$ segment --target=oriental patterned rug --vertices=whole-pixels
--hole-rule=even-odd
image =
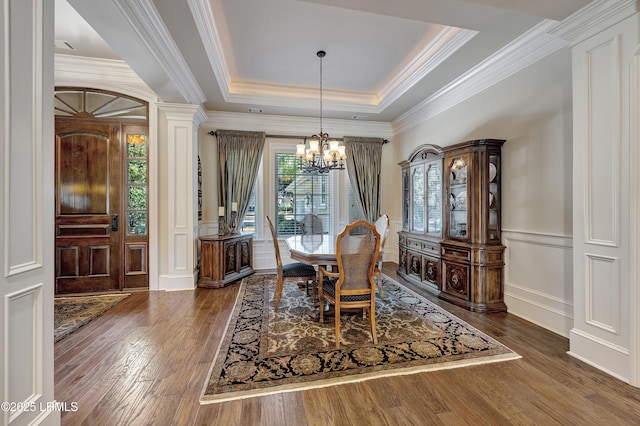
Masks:
[[[244,279],[241,284],[233,313],[206,379],[200,402],[204,404],[277,393],[328,386],[388,376],[467,366],[521,358],[515,352],[412,291],[383,275],[384,300],[376,297],[376,313],[378,345],[372,343],[368,320],[360,314],[343,314],[341,320],[341,348],[335,349],[335,331],[333,317],[325,318],[324,325],[314,320],[315,310],[310,296],[295,285],[285,285],[279,310],[275,313],[272,299],[275,285],[274,274],[257,274]]]
[[[90,322],[107,311],[130,295],[130,293],[114,294],[88,296],[58,297],[54,299],[54,338],[56,343]]]

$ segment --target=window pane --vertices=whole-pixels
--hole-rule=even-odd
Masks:
[[[251,233],[255,233],[256,215],[256,188],[254,185],[245,216],[243,222],[241,225],[241,232]]]
[[[300,233],[300,223],[306,214],[313,213],[319,215],[323,223],[323,232],[328,233],[332,228],[332,205],[333,199],[331,195],[332,183],[332,173],[324,174],[314,174],[304,173],[299,170],[298,161],[295,154],[276,154],[276,233],[280,236],[288,236]]]
[[[147,188],[143,186],[129,186],[128,209],[147,209]]]
[[[146,158],[147,154],[146,144],[147,140],[147,136],[143,134],[128,134],[127,137],[127,157],[132,158]]]
[[[147,180],[147,164],[146,160],[128,160],[128,184],[145,184]]]
[[[127,205],[127,209],[128,225],[127,229],[128,235],[147,235],[147,230],[148,186],[147,135],[143,133],[127,133],[126,141],[127,171],[128,196]],[[98,106],[99,110],[103,111],[116,105],[130,104],[130,99],[123,103],[118,101],[107,103],[105,107]],[[112,108],[108,111],[114,111]]]
[[[128,211],[128,227],[127,231],[129,235],[146,235],[147,225],[147,215],[146,211]]]

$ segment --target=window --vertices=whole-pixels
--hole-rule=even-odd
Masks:
[[[127,203],[126,207],[127,215],[127,235],[147,235],[148,199],[148,185],[147,172],[148,168],[147,155],[147,135],[134,133],[126,136],[127,143],[126,147],[127,175]]]
[[[276,232],[278,236],[288,236],[300,233],[300,224],[305,214],[314,213],[322,218],[324,232],[326,233],[333,228],[333,218],[332,173],[320,174],[314,174],[304,173],[299,170],[298,161],[294,153],[275,153],[275,180]]]
[[[245,215],[244,219],[241,225],[241,232],[251,233],[255,233],[256,229],[256,185],[254,185]]]

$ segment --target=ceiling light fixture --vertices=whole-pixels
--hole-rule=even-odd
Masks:
[[[303,144],[298,144],[296,155],[299,159],[300,167],[301,170],[308,173],[327,173],[332,170],[343,170],[346,157],[345,151],[345,147],[336,140],[329,140],[329,135],[323,132],[322,121],[323,116],[322,113],[323,102],[322,89],[322,59],[327,55],[325,51],[320,50],[316,54],[320,60],[320,132],[311,136],[307,148],[307,137]]]

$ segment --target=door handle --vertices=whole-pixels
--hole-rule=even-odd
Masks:
[[[111,230],[115,232],[116,231],[118,231],[119,225],[119,219],[117,214],[113,214],[111,217]]]

